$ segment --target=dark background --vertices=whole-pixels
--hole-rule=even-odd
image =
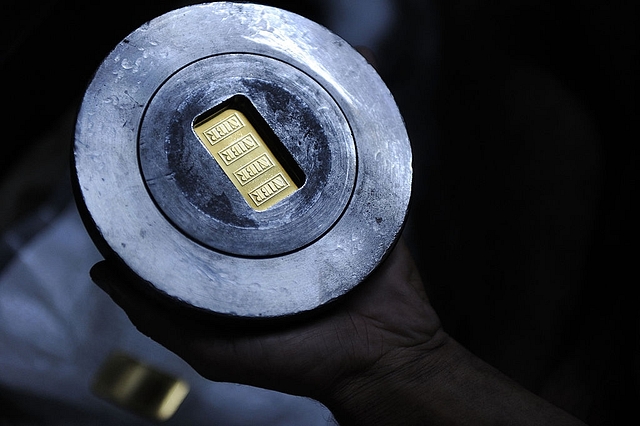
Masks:
[[[447,331],[469,349],[533,391],[593,425],[622,423],[631,417],[638,403],[639,356],[636,229],[637,211],[631,207],[638,194],[638,9],[637,2],[517,1],[446,1],[397,0],[395,26],[375,51],[380,74],[391,89],[404,116],[414,149],[414,196],[406,236],[421,269],[431,299]],[[51,0],[36,2],[5,1],[0,10],[0,85],[2,92],[2,153],[0,163],[0,233],[39,204],[50,200],[60,181],[67,179],[69,148],[73,132],[64,119],[74,113],[92,73],[111,48],[142,23],[187,2],[115,1],[76,2]],[[329,26],[332,21],[321,1],[262,1],[296,12]]]

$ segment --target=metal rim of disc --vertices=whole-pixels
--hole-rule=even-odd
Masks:
[[[411,149],[403,121],[391,94],[376,72],[356,50],[325,28],[303,17],[268,6],[224,2],[185,7],[160,16],[136,30],[115,47],[99,67],[86,92],[78,115],[73,155],[78,203],[90,217],[90,231],[99,247],[108,247],[108,256],[116,256],[133,272],[156,290],[189,307],[223,315],[252,318],[280,317],[312,310],[345,294],[365,279],[388,254],[400,234],[407,212],[411,189]],[[209,56],[251,53],[289,64],[315,81],[331,96],[348,122],[355,146],[356,173],[350,198],[339,216],[317,240],[296,250],[271,258],[230,255],[190,238],[167,219],[150,194],[140,168],[138,153],[138,137],[145,112],[155,92],[178,70]]]

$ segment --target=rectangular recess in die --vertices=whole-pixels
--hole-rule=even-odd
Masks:
[[[305,177],[301,169],[249,100],[241,95],[236,95],[215,108],[194,119],[193,130],[201,142],[251,208],[257,211],[264,211],[291,195],[304,184]]]

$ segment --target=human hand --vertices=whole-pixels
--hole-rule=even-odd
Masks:
[[[321,401],[334,399],[337,392],[362,377],[371,377],[395,368],[407,358],[424,354],[439,345],[445,336],[441,329],[439,319],[429,303],[415,265],[404,243],[400,241],[387,259],[369,278],[338,302],[313,316],[283,323],[267,324],[241,321],[236,327],[226,321],[222,327],[214,322],[204,322],[146,296],[109,262],[105,261],[96,264],[91,271],[92,278],[127,314],[132,322],[140,331],[182,357],[201,375],[211,380],[246,384],[315,398]]]

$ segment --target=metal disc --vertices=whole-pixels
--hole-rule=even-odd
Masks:
[[[208,312],[238,317],[278,317],[311,310],[342,296],[362,281],[379,265],[396,241],[405,220],[411,187],[411,151],[404,125],[391,94],[373,68],[351,46],[325,28],[295,14],[267,6],[224,2],[186,7],[161,16],[128,35],[102,62],[87,90],[77,119],[74,158],[78,205],[89,217],[90,232],[107,257],[115,256],[155,290],[184,305]]]
[[[165,81],[150,101],[143,116],[139,139],[141,169],[148,188],[160,208],[177,227],[197,241],[219,251],[240,256],[255,257],[273,257],[297,250],[315,241],[325,233],[343,212],[352,193],[355,179],[355,147],[346,118],[328,93],[310,77],[289,64],[263,56],[246,54],[228,54],[205,58],[182,69]],[[192,130],[194,118],[235,97],[242,97],[250,103],[290,154],[304,175],[304,184],[285,201],[263,211],[256,211],[246,202],[220,167],[212,158]],[[232,164],[233,170],[240,169]]]

